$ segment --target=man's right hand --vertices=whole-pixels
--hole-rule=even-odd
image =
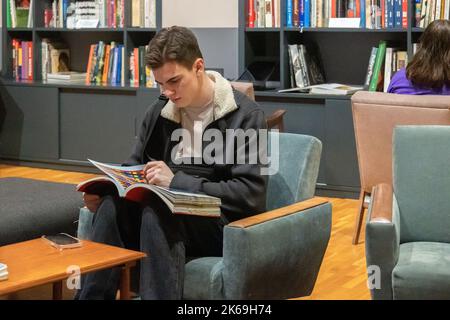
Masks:
[[[83,199],[86,206],[91,212],[96,213],[97,210],[101,202],[101,197],[97,195],[93,194],[83,193]]]

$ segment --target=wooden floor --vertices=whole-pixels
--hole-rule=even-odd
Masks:
[[[356,300],[371,299],[366,284],[364,245],[363,240],[357,246],[351,245],[355,213],[357,209],[357,200],[346,199],[330,198],[333,209],[333,221],[330,241],[321,268],[314,290],[311,296],[302,298],[303,299],[326,300],[347,299]],[[88,174],[73,172],[4,165],[0,164],[0,178],[5,177],[22,177],[50,181],[70,183],[76,184],[95,175]],[[360,238],[364,240],[364,229]]]

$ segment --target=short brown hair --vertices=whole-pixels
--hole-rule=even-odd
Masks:
[[[172,61],[179,63],[190,69],[197,58],[203,58],[196,38],[192,31],[187,28],[178,26],[171,26],[173,27],[164,28],[155,35],[150,42],[145,57],[145,64],[151,68],[159,68],[167,62]]]
[[[408,65],[406,71],[407,78],[415,85],[428,88],[439,89],[446,85],[450,85],[450,21],[446,20],[434,20],[425,30],[419,40],[419,48],[411,61]]]

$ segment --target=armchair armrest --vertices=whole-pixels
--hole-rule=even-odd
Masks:
[[[372,193],[372,208],[370,216],[370,222],[376,222],[387,223],[392,222],[392,216],[393,194],[393,190],[391,185],[385,184],[379,184],[373,188]]]
[[[369,281],[368,281],[372,299],[393,299],[392,288],[392,271],[396,264],[398,259],[399,249],[399,227],[395,217],[398,210],[393,192],[392,186],[385,184],[381,184],[374,187],[372,193],[372,200],[369,207],[368,218],[366,226],[366,259]]]
[[[282,299],[309,295],[313,289],[328,242],[331,229],[331,204],[323,198],[314,198],[285,207],[233,222],[225,226],[224,231],[223,266],[224,299]]]
[[[311,208],[324,204],[328,202],[325,198],[316,197],[303,201],[295,203],[291,205],[270,211],[253,216],[235,221],[227,225],[229,227],[234,227],[245,228],[249,227],[275,219],[291,214]]]

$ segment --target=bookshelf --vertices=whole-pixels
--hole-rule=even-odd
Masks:
[[[125,64],[125,85],[113,86],[116,89],[129,87],[129,55],[134,47],[147,45],[156,32],[161,29],[162,23],[162,0],[155,0],[156,18],[156,28],[146,28],[132,27],[132,2],[124,0],[124,8],[123,27],[107,28],[109,27],[81,28],[77,29],[71,28],[45,27],[44,22],[44,11],[51,4],[51,0],[46,0],[40,1],[34,0],[32,11],[34,23],[32,28],[17,28],[7,27],[7,21],[6,17],[7,7],[6,1],[2,1],[2,11],[5,18],[2,21],[3,42],[2,47],[3,57],[2,76],[3,80],[10,83],[15,80],[13,78],[12,61],[12,39],[16,38],[21,40],[32,41],[33,45],[33,80],[31,84],[36,83],[42,85],[41,43],[43,38],[58,39],[67,44],[70,50],[70,70],[81,72],[86,72],[89,55],[90,45],[103,41],[106,43],[113,41],[124,45],[127,58],[122,60]],[[61,86],[67,87],[67,84],[61,84]],[[80,87],[80,84],[76,84],[75,87]],[[48,85],[54,87],[54,83]],[[86,85],[86,87],[91,87],[91,85]]]
[[[0,161],[33,166],[93,172],[92,166],[85,159],[90,158],[101,161],[121,163],[130,152],[136,138],[140,124],[148,107],[159,95],[159,89],[142,86],[131,86],[127,80],[124,85],[87,85],[83,83],[48,83],[42,80],[41,51],[41,43],[43,38],[58,38],[67,44],[70,50],[70,69],[74,71],[86,72],[90,46],[101,41],[115,41],[124,45],[127,57],[134,47],[146,45],[162,26],[162,0],[156,0],[156,28],[140,28],[131,26],[131,1],[125,0],[124,26],[119,28],[86,28],[80,29],[45,27],[43,9],[52,1],[46,0],[34,0],[33,16],[34,24],[32,28],[7,28],[6,1],[2,1],[2,72],[0,80]],[[11,42],[13,38],[30,41],[33,45],[33,80],[25,80],[17,81],[13,79]],[[124,59],[125,67],[125,79],[129,79],[129,59]]]
[[[287,44],[314,44],[319,48],[320,56],[327,82],[362,85],[365,79],[371,48],[378,46],[380,40],[386,40],[389,46],[400,48],[408,52],[408,56],[412,57],[412,46],[418,39],[423,29],[414,27],[414,2],[408,0],[407,5],[408,16],[406,29],[401,27],[380,29],[358,28],[337,28],[319,27],[312,28],[286,27],[286,0],[280,0],[280,27],[275,28],[247,27],[247,0],[239,0],[239,74],[243,73],[252,62],[262,60],[279,62],[280,89],[291,88]],[[287,109],[285,124],[286,131],[296,133],[313,135],[319,138],[323,144],[321,163],[319,172],[317,193],[332,196],[356,197],[360,186],[350,96],[317,95],[297,93],[279,93],[274,89],[255,92],[258,103],[269,113],[278,108]]]
[[[286,0],[280,0],[280,28],[255,28],[246,26],[247,16],[247,0],[239,0],[240,9],[239,22],[239,71],[240,75],[253,61],[261,59],[274,60],[280,61],[280,89],[290,88],[289,69],[289,63],[287,49],[287,44],[302,43],[307,45],[313,43],[319,47],[320,56],[323,64],[327,82],[334,82],[358,85],[363,84],[371,48],[377,47],[380,40],[386,40],[389,46],[405,49],[410,57],[412,56],[412,46],[417,40],[424,28],[415,28],[414,1],[407,0],[407,9],[408,15],[406,28],[399,27],[378,29],[362,28],[349,28],[307,27],[303,28],[297,27],[286,27]],[[335,61],[338,56],[340,61]]]

